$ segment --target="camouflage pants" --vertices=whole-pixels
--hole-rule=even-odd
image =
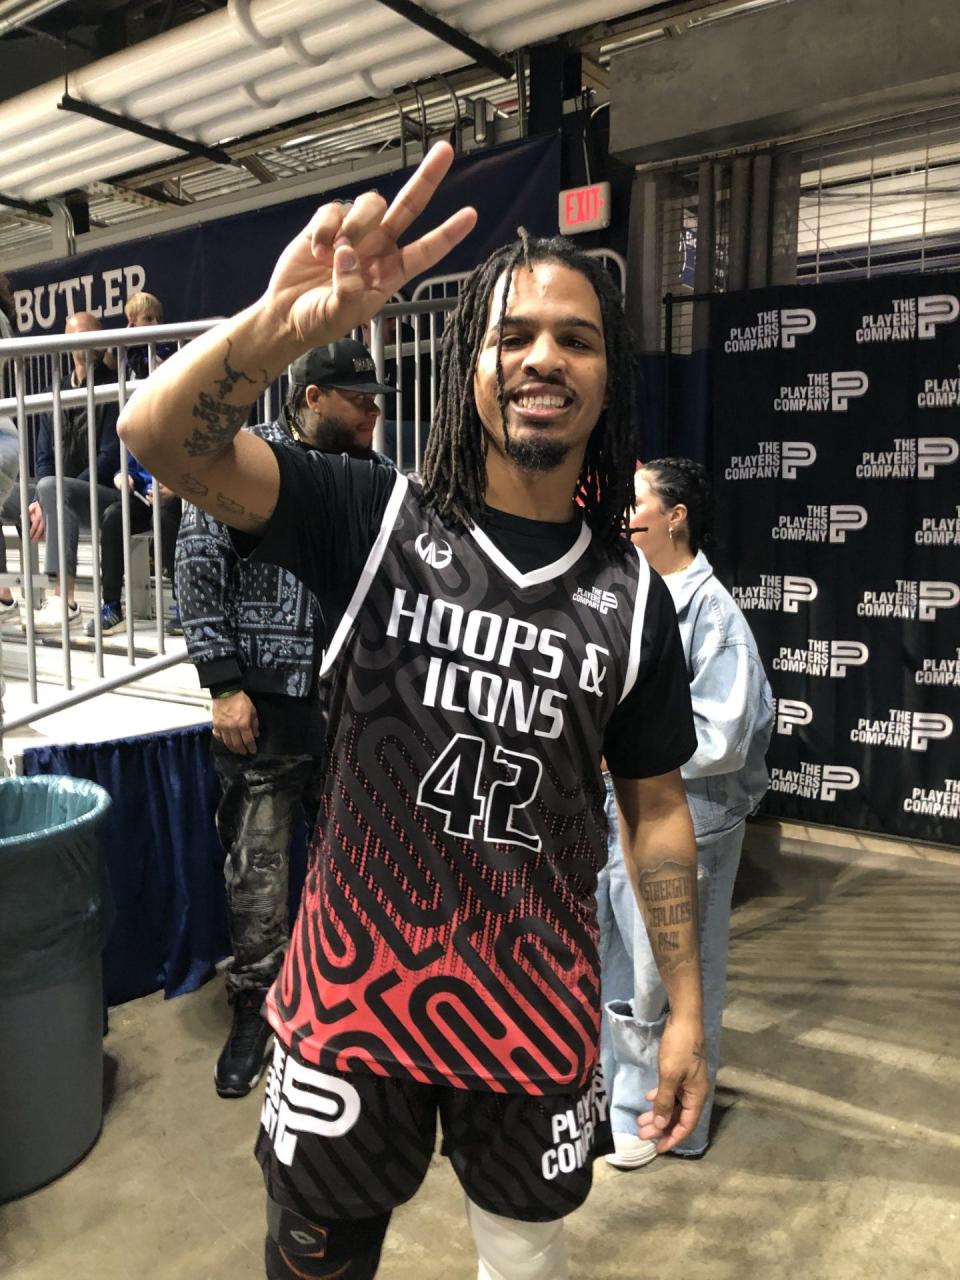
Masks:
[[[310,755],[242,755],[217,751],[214,758],[223,793],[215,815],[218,834],[226,855],[225,870],[229,925],[233,955],[226,977],[228,994],[232,1001],[240,991],[267,989],[278,975],[289,936],[288,877],[290,841],[301,806],[310,832],[315,824],[323,777],[320,758]]]

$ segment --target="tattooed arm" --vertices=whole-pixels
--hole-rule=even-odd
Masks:
[[[119,421],[119,435],[138,460],[167,486],[223,522],[243,530],[258,532],[272,513],[279,491],[279,469],[268,443],[240,430],[259,395],[296,356],[313,347],[333,342],[374,316],[406,281],[433,266],[473,228],[476,214],[465,208],[401,250],[396,241],[426,207],[453,159],[452,148],[443,143],[435,145],[389,208],[377,193],[367,192],[351,205],[324,204],[279,258],[265,294],[255,305],[194,341],[166,362],[134,393]]]
[[[641,1119],[640,1137],[658,1141],[658,1150],[668,1151],[693,1131],[709,1089],[703,1027],[698,928],[696,844],[680,770],[659,776],[643,779],[614,779],[625,862],[646,926],[655,960],[668,996],[670,1010],[660,1049],[659,1082],[652,1112]]]

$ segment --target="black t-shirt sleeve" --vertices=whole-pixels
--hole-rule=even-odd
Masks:
[[[276,509],[258,541],[234,532],[235,546],[253,559],[279,565],[293,573],[318,599],[328,630],[332,631],[346,607],[379,529],[397,474],[393,467],[377,461],[367,461],[305,449],[289,443],[268,441],[276,456],[280,472],[280,488]]]
[[[611,774],[616,777],[641,778],[656,776],[680,767],[694,754],[697,742],[693,719],[688,674],[672,598],[659,575],[652,571],[645,611],[638,676],[633,688],[619,704],[608,722],[604,737],[604,755]]]

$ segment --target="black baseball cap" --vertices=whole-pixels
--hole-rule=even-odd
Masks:
[[[314,348],[293,361],[289,367],[289,381],[299,386],[329,387],[371,394],[388,394],[396,389],[377,381],[375,363],[369,351],[362,343],[350,338],[345,338],[335,343]]]

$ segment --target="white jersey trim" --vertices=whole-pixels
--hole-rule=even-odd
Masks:
[[[475,525],[469,531],[475,541],[483,552],[510,581],[520,588],[535,586],[555,579],[571,568],[584,553],[592,540],[592,532],[586,522],[581,522],[581,529],[577,539],[568,552],[557,561],[527,573],[521,573],[506,556],[502,553],[484,531]]]
[[[634,687],[639,670],[645,615],[650,583],[650,568],[640,548],[633,546],[639,560],[639,574],[632,622],[628,663],[623,690],[618,701],[622,702]]]
[[[324,677],[335,662],[373,582],[384,555],[396,521],[399,510],[408,489],[407,476],[398,472],[393,489],[383,514],[379,531],[367,557],[348,605],[330,642],[323,655],[318,677]]]

